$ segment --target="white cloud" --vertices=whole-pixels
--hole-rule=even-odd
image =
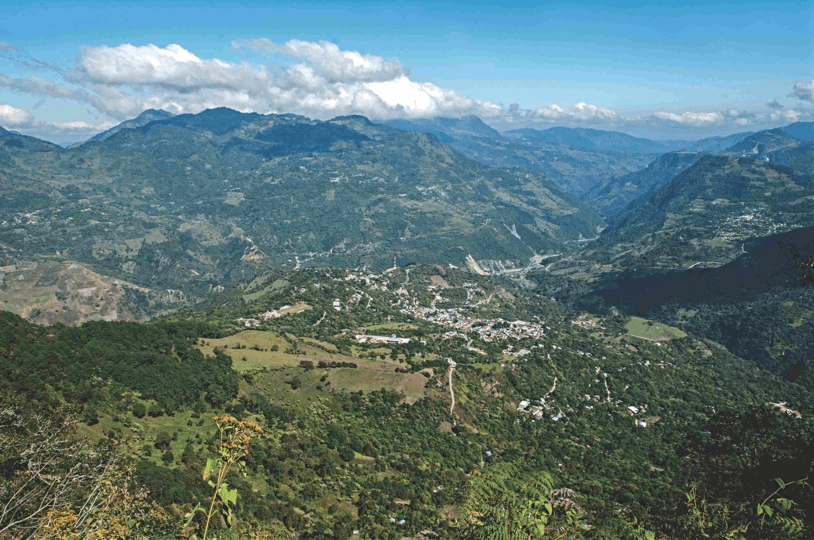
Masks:
[[[805,114],[803,110],[787,109],[775,101],[767,104],[772,111],[768,114],[757,112],[740,111],[735,109],[716,112],[707,112],[701,113],[691,112],[673,113],[662,111],[654,113],[652,117],[655,120],[679,125],[688,128],[748,126],[763,126],[768,127],[779,122],[788,123],[799,121]]]
[[[685,112],[679,114],[661,111],[657,111],[652,115],[657,119],[684,125],[695,126],[702,126],[720,123],[725,120],[725,114],[718,112],[703,113]]]
[[[110,121],[95,123],[90,123],[83,121],[55,122],[44,122],[36,119],[31,112],[6,104],[0,104],[0,126],[19,128],[38,135],[42,133],[55,134],[67,134],[77,136],[92,135],[116,126],[116,122]]]
[[[569,115],[563,108],[556,104],[552,104],[535,109],[534,114],[537,118],[547,120],[557,120],[569,117]]]
[[[772,121],[776,121],[780,120],[792,122],[797,122],[801,116],[801,112],[793,109],[789,109],[785,110],[772,112],[769,118]]]
[[[23,127],[30,126],[34,121],[34,116],[29,112],[12,106],[7,104],[0,104],[0,125],[4,126]]]
[[[372,55],[363,55],[356,51],[341,51],[337,45],[326,41],[312,42],[297,40],[291,40],[282,45],[278,45],[267,39],[262,38],[232,43],[235,48],[243,47],[264,52],[280,53],[294,58],[307,60],[311,65],[315,73],[329,82],[353,82],[384,81],[396,79],[407,74],[398,61],[387,61],[380,57]]]
[[[247,65],[239,65],[218,60],[203,60],[177,44],[171,44],[163,48],[154,45],[138,46],[124,44],[116,47],[83,47],[79,62],[81,70],[95,83],[101,83],[131,85],[150,85],[155,84],[181,88],[230,86],[243,82],[248,78],[260,79],[264,78],[263,69]]]
[[[791,97],[798,100],[803,101],[814,102],[814,79],[809,81],[803,81],[795,83],[792,89],[791,93],[789,93],[787,97]]]
[[[73,121],[69,122],[49,122],[38,124],[39,128],[46,128],[50,130],[62,132],[71,132],[81,134],[95,134],[111,128],[118,124],[115,122],[104,122],[93,124],[82,121]]]
[[[75,89],[35,76],[30,76],[26,79],[12,79],[0,74],[0,87],[5,87],[15,91],[34,94],[46,97],[64,98],[86,102],[90,100],[90,96],[87,92]]]
[[[148,108],[160,108],[175,113],[196,113],[208,108],[224,106],[243,111],[270,113],[293,112],[316,118],[326,118],[347,114],[359,114],[379,118],[478,115],[486,118],[504,115],[503,108],[491,102],[470,98],[432,84],[412,81],[400,63],[353,51],[343,51],[333,43],[292,40],[280,45],[264,39],[234,43],[235,48],[243,47],[283,55],[302,61],[285,67],[266,66],[247,63],[231,63],[216,59],[204,60],[177,44],[160,47],[155,45],[137,46],[125,44],[114,47],[87,47],[82,49],[78,67],[66,76],[66,80],[88,90],[90,103],[100,111],[117,118],[129,118]]]
[[[617,113],[609,108],[601,107],[591,104],[583,102],[579,102],[570,107],[570,110],[573,117],[579,120],[613,120],[617,118]]]

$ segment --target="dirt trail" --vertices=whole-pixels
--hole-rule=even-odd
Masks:
[[[545,395],[542,399],[541,402],[543,406],[547,409],[549,409],[547,402],[548,397],[556,390],[557,381],[557,377],[555,375],[554,379],[553,384],[550,390]]]
[[[448,372],[449,386],[451,397],[451,402],[450,413],[452,413],[454,409],[455,403],[455,399],[453,387],[452,382],[452,374],[455,368],[454,367],[450,367]]]
[[[328,312],[324,311],[321,318],[315,323],[314,322],[313,326],[316,326],[320,324],[324,320],[327,313]]]

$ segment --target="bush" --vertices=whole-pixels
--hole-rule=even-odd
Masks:
[[[158,404],[154,404],[149,407],[148,412],[148,413],[151,417],[156,418],[162,416],[164,412],[162,408]]]
[[[97,425],[99,422],[98,416],[96,410],[91,408],[85,410],[83,417],[83,421],[89,426]]]
[[[161,450],[168,449],[172,440],[171,435],[165,431],[160,431],[156,436],[154,444],[155,448]]]
[[[339,448],[339,454],[342,459],[347,462],[351,461],[355,457],[355,453],[353,449],[348,446],[343,446]]]
[[[133,405],[132,411],[133,415],[137,418],[143,418],[148,410],[145,405],[141,403],[137,403]]]

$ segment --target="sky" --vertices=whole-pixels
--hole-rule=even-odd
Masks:
[[[151,108],[182,114],[223,106],[247,112],[300,114],[319,120],[357,113],[374,119],[478,116],[499,130],[564,126],[614,130],[657,139],[689,139],[769,128],[814,119],[814,2],[728,3],[629,2],[564,4],[537,2],[417,2],[396,6],[372,2],[244,2],[233,5],[220,2],[33,2],[0,0],[0,126],[56,142],[80,141]]]

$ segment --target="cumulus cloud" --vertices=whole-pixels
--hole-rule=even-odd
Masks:
[[[533,110],[525,110],[513,105],[505,113],[504,120],[508,122],[533,124],[538,123],[545,123],[550,124],[554,123],[577,124],[613,123],[621,120],[616,112],[611,109],[584,102],[578,102],[567,108],[557,104],[544,105]]]
[[[726,115],[720,112],[700,113],[691,112],[673,113],[662,111],[656,111],[653,115],[656,119],[670,122],[682,125],[695,126],[702,126],[720,123],[725,119]]]
[[[55,122],[44,122],[36,119],[34,115],[28,111],[6,104],[0,104],[0,126],[23,129],[27,132],[58,134],[65,134],[75,136],[85,136],[95,134],[115,126],[117,122],[109,121],[94,123],[90,123],[83,121]]]
[[[32,125],[34,121],[34,116],[29,112],[15,107],[8,104],[0,104],[0,125],[16,127],[27,127]]]
[[[765,126],[781,122],[788,123],[799,121],[805,115],[804,111],[786,108],[775,100],[766,104],[773,111],[768,114],[731,109],[723,111],[698,113],[692,112],[673,113],[662,111],[656,112],[651,116],[654,121],[667,123],[689,128],[695,128],[737,126],[741,127],[750,126]]]
[[[803,81],[795,83],[791,92],[787,96],[801,101],[814,102],[814,79],[809,81]]]
[[[239,110],[265,113],[294,112],[317,118],[325,118],[345,114],[360,114],[380,118],[475,114],[488,118],[503,113],[502,107],[491,102],[470,98],[432,84],[412,81],[399,61],[389,61],[377,56],[342,50],[333,43],[292,40],[280,45],[265,39],[235,42],[234,47],[285,55],[297,62],[284,67],[201,59],[192,52],[176,44],[161,47],[154,45],[137,46],[125,44],[114,47],[87,47],[82,49],[77,68],[66,75],[66,80],[88,91],[90,103],[100,111],[117,118],[128,118],[147,108],[161,108],[174,113],[199,112],[208,108],[226,106]]]
[[[398,60],[388,61],[378,56],[370,55],[364,55],[356,51],[342,51],[337,45],[327,41],[313,42],[298,40],[291,40],[281,45],[276,44],[264,38],[232,43],[235,48],[245,47],[253,50],[270,53],[280,53],[298,59],[303,59],[308,61],[314,73],[328,82],[352,82],[385,81],[408,75]]]
[[[617,118],[617,113],[609,108],[601,107],[591,104],[583,102],[578,102],[571,107],[570,110],[573,117],[580,120],[613,120]]]
[[[431,83],[414,81],[398,60],[342,49],[332,42],[292,40],[279,44],[267,39],[233,42],[233,48],[263,53],[270,60],[288,59],[279,65],[272,63],[230,62],[215,58],[206,60],[178,44],[137,46],[130,44],[81,48],[76,66],[66,69],[51,67],[10,46],[0,53],[20,66],[29,65],[51,70],[54,80],[33,76],[21,80],[0,75],[0,87],[39,96],[67,99],[86,104],[112,118],[123,120],[137,115],[147,108],[163,109],[176,114],[199,112],[206,109],[223,106],[246,112],[275,113],[292,112],[321,119],[348,114],[359,114],[378,119],[476,115],[483,118],[530,123],[546,122],[597,123],[618,120],[615,110],[580,101],[567,109],[554,103],[530,111],[513,103],[507,110],[495,103],[466,96]]]
[[[547,120],[558,120],[569,117],[569,115],[563,108],[556,104],[551,104],[549,105],[540,107],[534,110],[534,116],[540,119]]]
[[[95,134],[113,127],[118,124],[110,121],[92,124],[82,121],[71,121],[69,122],[46,122],[35,124],[39,127],[61,132],[67,132],[87,134]]]
[[[248,77],[262,77],[262,70],[246,65],[238,65],[218,60],[203,60],[177,44],[171,44],[163,48],[154,45],[138,46],[125,44],[115,47],[83,47],[80,58],[80,71],[95,83],[133,85],[161,85],[179,88],[214,87],[229,87],[241,82]]]
[[[772,121],[780,121],[780,120],[792,122],[797,122],[801,116],[801,112],[793,109],[789,109],[785,110],[772,112],[769,118]]]

